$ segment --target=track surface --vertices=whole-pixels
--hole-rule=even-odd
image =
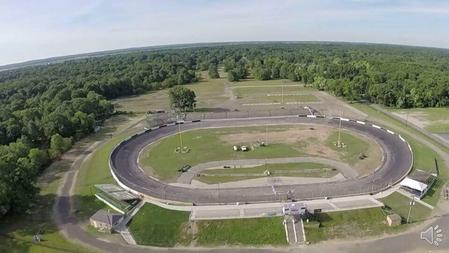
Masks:
[[[269,187],[265,186],[216,189],[189,188],[170,185],[144,174],[143,170],[138,165],[139,152],[148,145],[166,136],[174,134],[178,131],[178,126],[166,126],[153,131],[149,131],[132,137],[115,148],[110,157],[110,166],[112,172],[118,182],[135,191],[156,198],[169,201],[176,201],[200,204],[207,204],[247,202],[278,201],[287,197],[297,200],[312,199],[327,197],[337,197],[372,193],[381,191],[396,183],[408,174],[412,164],[413,157],[408,145],[398,135],[389,133],[385,130],[374,127],[370,123],[362,124],[353,121],[341,121],[342,128],[360,133],[375,140],[382,148],[384,155],[384,161],[380,168],[370,175],[362,178],[350,179],[340,182],[333,182],[317,184],[286,185]],[[186,123],[182,125],[182,130],[218,127],[249,126],[273,124],[317,124],[338,127],[340,120],[336,119],[293,117],[273,117],[268,118],[224,119],[210,120],[192,123]]]

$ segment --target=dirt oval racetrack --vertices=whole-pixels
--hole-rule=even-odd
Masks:
[[[278,117],[206,120],[198,122],[185,122],[182,126],[183,130],[197,129],[215,127],[250,126],[272,124],[317,124],[338,127],[340,123],[342,128],[359,133],[376,141],[382,149],[384,158],[381,167],[370,175],[360,178],[348,179],[343,181],[314,184],[282,185],[250,187],[203,189],[171,185],[160,181],[145,174],[138,164],[139,153],[146,146],[166,136],[177,133],[179,127],[175,125],[166,126],[151,130],[135,135],[119,144],[112,152],[110,158],[110,169],[116,181],[123,187],[134,192],[169,202],[169,201],[202,204],[220,204],[240,202],[249,203],[278,201],[287,198],[295,200],[317,199],[327,197],[340,197],[376,193],[384,190],[399,182],[409,173],[413,163],[413,154],[408,144],[400,135],[370,123],[346,119],[341,120],[337,118],[312,118],[293,116]]]

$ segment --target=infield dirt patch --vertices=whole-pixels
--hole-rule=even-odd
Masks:
[[[220,139],[232,145],[243,145],[249,143],[255,143],[258,141],[265,141],[267,144],[272,143],[277,143],[293,145],[293,148],[297,150],[313,156],[325,156],[330,159],[339,160],[338,153],[327,146],[323,145],[329,137],[335,130],[329,127],[317,126],[312,126],[308,127],[304,126],[298,126],[300,127],[291,128],[281,131],[268,132],[268,134],[262,131],[242,133],[233,133],[220,136]]]

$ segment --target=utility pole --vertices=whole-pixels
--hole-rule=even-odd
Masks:
[[[415,198],[413,195],[413,197],[409,204],[409,210],[407,218],[407,224],[409,223],[410,219],[410,218],[412,207],[413,206],[415,205]]]

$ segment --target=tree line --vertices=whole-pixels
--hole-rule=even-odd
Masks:
[[[196,61],[186,51],[138,53],[70,61],[64,63],[0,72],[0,217],[8,213],[17,213],[26,210],[37,191],[35,185],[37,178],[44,168],[70,148],[73,142],[91,133],[107,119],[116,112],[110,100],[122,96],[140,94],[146,91],[171,87],[196,81]]]

